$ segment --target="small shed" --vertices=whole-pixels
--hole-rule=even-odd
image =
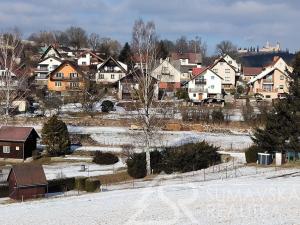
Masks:
[[[28,164],[17,164],[12,167],[8,176],[7,181],[9,185],[9,197],[16,200],[21,200],[44,197],[47,192],[48,184],[42,165]]]
[[[32,156],[32,151],[36,150],[37,142],[37,138],[38,140],[39,136],[33,127],[24,127],[6,126],[2,126],[0,129],[0,158],[22,159],[24,160],[27,158]]]
[[[272,164],[272,155],[267,153],[258,153],[258,164],[263,165],[268,165]]]

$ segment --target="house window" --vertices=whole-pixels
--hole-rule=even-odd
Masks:
[[[64,74],[60,72],[58,73],[56,73],[56,78],[63,78]]]
[[[56,81],[55,84],[56,87],[61,87],[62,86],[61,81]]]
[[[75,88],[79,87],[79,83],[77,82],[71,82],[70,85],[71,88]]]
[[[280,85],[279,88],[280,89],[284,89],[284,85]]]
[[[213,72],[218,73],[218,69],[213,69]]]
[[[99,77],[99,79],[104,79],[104,74],[100,74]]]
[[[215,77],[213,76],[211,76],[211,80],[214,80]]]
[[[3,153],[8,153],[6,154],[10,153],[10,146],[3,146]]]
[[[113,74],[111,74],[111,79],[115,79],[115,75]]]
[[[86,62],[84,61],[83,60],[82,65],[86,65]]]
[[[225,77],[225,81],[228,82],[230,82],[230,77]]]
[[[225,73],[230,73],[230,69],[225,69]]]
[[[271,98],[271,96],[269,95],[264,96],[267,98]]]
[[[214,89],[215,86],[213,85],[211,85],[211,89]]]
[[[280,75],[280,80],[284,80],[284,75]]]
[[[229,64],[233,64],[232,63],[231,59],[230,61],[228,61]]]
[[[20,147],[18,146],[16,146],[16,151],[19,151],[20,149]]]
[[[70,73],[70,77],[73,78],[77,78],[78,76],[78,74],[76,73]]]
[[[193,94],[193,97],[196,97],[196,94]]]

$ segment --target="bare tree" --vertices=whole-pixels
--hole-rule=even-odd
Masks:
[[[97,50],[100,46],[100,38],[99,34],[93,33],[92,32],[89,36],[88,41],[89,46],[91,47],[93,51]]]
[[[100,40],[100,44],[98,48],[98,50],[105,54],[107,56],[117,57],[119,55],[121,48],[121,47],[120,43],[116,40],[114,40],[110,38],[101,38]]]
[[[21,57],[23,50],[23,46],[21,42],[20,34],[16,29],[11,32],[1,33],[0,36],[0,66],[1,70],[0,75],[0,102],[4,109],[6,117],[10,116],[10,110],[17,107],[16,102],[24,99],[26,94],[28,90],[27,86],[28,84],[28,76],[27,71],[25,66],[21,64]]]
[[[68,37],[70,45],[75,48],[78,49],[83,48],[81,47],[86,47],[88,42],[88,37],[87,39],[86,31],[80,27],[74,27],[72,26],[66,30],[66,33]]]
[[[154,136],[158,132],[159,127],[162,123],[161,116],[163,113],[156,109],[161,109],[160,105],[156,101],[155,90],[156,86],[155,85],[156,79],[150,75],[154,69],[156,65],[156,54],[157,38],[156,34],[155,25],[153,22],[148,22],[146,23],[142,20],[137,20],[134,25],[133,29],[132,44],[133,52],[138,58],[138,68],[133,73],[137,83],[137,88],[132,92],[132,98],[138,100],[134,101],[138,113],[136,118],[137,122],[141,125],[142,129],[142,139],[144,143],[145,147],[146,156],[147,164],[147,173],[150,174],[151,173],[150,162],[150,152],[151,142],[153,142]]]
[[[221,41],[220,43],[216,45],[216,53],[220,55],[224,55],[227,54],[231,56],[231,57],[235,57],[237,54],[237,48],[231,41],[225,40],[226,41]]]
[[[53,44],[57,41],[56,40],[54,33],[49,31],[41,31],[38,33],[34,33],[30,35],[28,39],[35,42],[40,45],[40,44],[49,45]]]

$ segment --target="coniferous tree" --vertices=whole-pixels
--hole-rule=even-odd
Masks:
[[[70,150],[70,142],[69,133],[66,125],[63,121],[58,119],[57,116],[53,115],[44,125],[42,131],[42,138],[43,142],[46,146],[47,153],[52,156],[56,156],[63,155],[69,152]]]
[[[118,60],[128,65],[128,67],[131,67],[132,63],[132,54],[130,46],[128,42],[126,42],[123,48],[120,53],[120,54],[118,58]]]
[[[164,43],[164,41],[160,41],[158,44],[158,51],[157,58],[160,59],[165,59],[169,56],[169,52],[167,48]]]

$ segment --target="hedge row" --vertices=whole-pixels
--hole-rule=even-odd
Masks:
[[[48,192],[50,193],[57,192],[61,192],[73,190],[75,189],[75,178],[73,177],[71,178],[63,178],[51,180],[48,181]]]
[[[159,173],[163,171],[167,173],[180,172],[187,172],[201,169],[206,168],[211,165],[216,164],[220,162],[220,155],[216,152],[220,149],[212,145],[210,145],[205,142],[202,142],[194,144],[187,144],[182,146],[166,148],[165,150],[161,151],[154,151],[150,153],[150,162],[153,173]],[[146,176],[146,153],[141,153],[139,154],[135,153],[127,160],[128,174],[135,178],[142,178]]]
[[[93,178],[80,177],[76,177],[75,180],[75,188],[78,190],[90,192],[94,192],[100,189],[101,184],[100,180]]]
[[[119,161],[118,157],[111,153],[104,153],[100,151],[96,151],[93,160],[94,163],[102,165],[112,165],[118,162]]]

